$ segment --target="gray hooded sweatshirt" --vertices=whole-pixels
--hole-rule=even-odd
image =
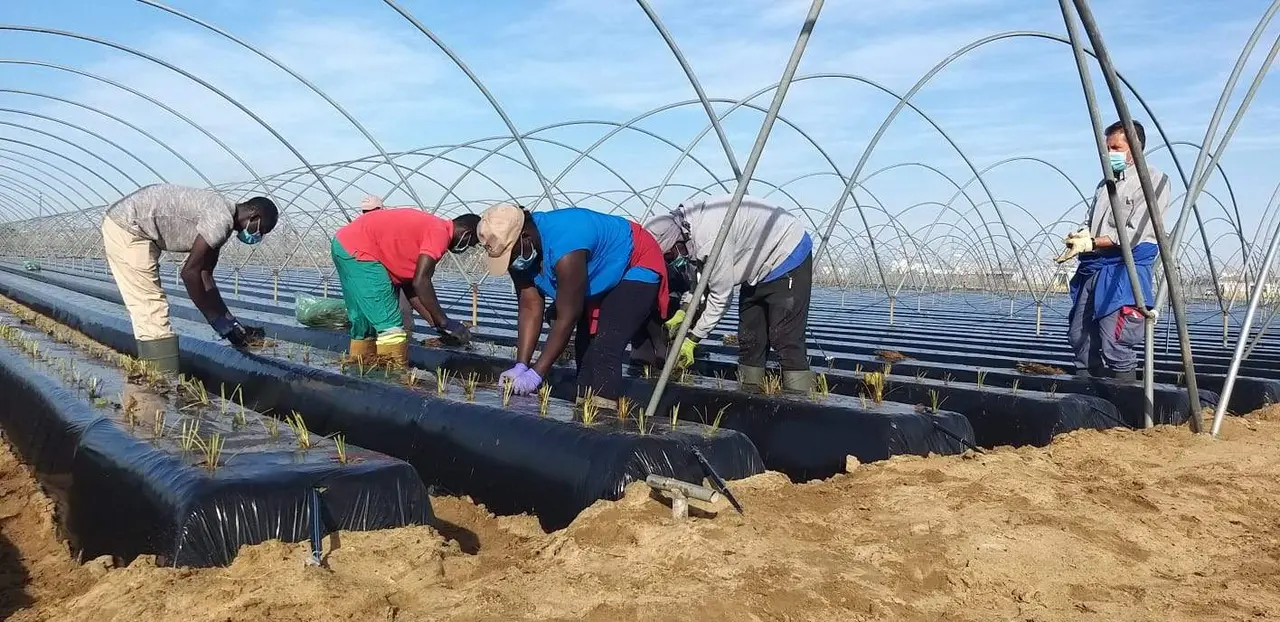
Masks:
[[[705,339],[725,315],[734,287],[738,285],[756,285],[786,260],[801,242],[806,232],[800,221],[785,210],[759,198],[745,196],[734,218],[719,260],[715,266],[704,266],[703,272],[708,281],[705,309],[690,334],[699,339]],[[683,204],[675,211],[688,226],[689,238],[687,246],[692,258],[699,261],[707,261],[733,196],[725,194]],[[671,246],[657,235],[664,252]]]

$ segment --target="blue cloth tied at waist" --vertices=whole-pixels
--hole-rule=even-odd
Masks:
[[[1097,277],[1094,287],[1093,319],[1103,318],[1126,306],[1136,305],[1123,257],[1118,249],[1108,249],[1108,252],[1081,253],[1077,270],[1069,284],[1070,295],[1074,304],[1086,281],[1096,273]],[[1153,269],[1155,260],[1158,255],[1158,245],[1145,241],[1133,248],[1133,256],[1139,282],[1147,308],[1151,309],[1154,301],[1153,284]]]

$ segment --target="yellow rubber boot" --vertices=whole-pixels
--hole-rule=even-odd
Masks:
[[[408,335],[398,328],[378,336],[376,340],[376,352],[380,357],[384,357],[402,366],[407,366],[408,345]]]
[[[371,357],[377,353],[376,346],[376,340],[373,338],[358,340],[354,339],[350,340],[349,351],[349,356],[357,359]]]

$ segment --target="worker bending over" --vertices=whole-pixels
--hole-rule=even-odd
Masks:
[[[475,232],[480,217],[466,213],[449,221],[414,208],[364,210],[362,214],[337,231],[331,243],[331,254],[341,286],[350,322],[350,355],[360,357],[375,354],[390,357],[402,363],[407,361],[409,331],[403,325],[398,300],[398,291],[402,291],[410,304],[441,336],[446,343],[463,344],[470,341],[470,330],[459,321],[448,318],[439,303],[432,281],[438,263],[446,252],[460,253],[477,244]]]
[[[168,303],[160,280],[159,263],[161,251],[189,253],[179,274],[191,300],[218,334],[236,347],[244,347],[252,338],[262,338],[262,329],[244,327],[228,310],[214,282],[213,275],[221,249],[234,233],[243,244],[256,244],[275,227],[278,219],[277,207],[270,199],[258,196],[237,204],[211,190],[168,184],[157,184],[144,187],[121,199],[107,209],[102,226],[103,243],[108,264],[129,314],[137,344],[138,358],[165,372],[178,372],[178,340],[171,326]]]
[[[580,208],[564,208],[534,214],[513,205],[499,204],[484,211],[478,230],[480,242],[487,250],[490,275],[509,273],[518,292],[517,363],[501,376],[518,395],[536,392],[574,334],[579,400],[589,397],[598,407],[616,409],[622,381],[623,354],[633,337],[655,310],[665,315],[668,295],[665,265],[656,241],[638,224],[620,217]],[[531,359],[540,336],[546,298],[553,298],[557,315],[537,361]]]
[[[799,221],[784,209],[747,195],[743,199],[730,227],[717,265],[700,268],[707,281],[705,308],[680,345],[679,364],[687,366],[693,363],[695,345],[709,335],[723,317],[735,286],[742,285],[739,294],[739,382],[747,388],[759,387],[764,378],[766,357],[770,346],[777,353],[783,373],[783,390],[806,393],[814,387],[814,376],[810,368],[806,344],[806,331],[812,284],[812,240]],[[669,214],[652,218],[646,225],[669,261],[685,260],[706,264],[732,198],[728,194],[683,204]]]
[[[1104,179],[1099,185],[1083,226],[1063,239],[1068,249],[1056,260],[1061,263],[1078,256],[1078,267],[1068,286],[1073,303],[1069,316],[1068,338],[1074,352],[1077,375],[1082,377],[1111,375],[1120,381],[1136,381],[1138,361],[1134,348],[1144,341],[1144,313],[1137,307],[1119,244],[1118,226],[1110,204],[1109,193]],[[1112,169],[1116,177],[1116,194],[1142,292],[1148,309],[1154,301],[1152,287],[1154,262],[1158,255],[1158,245],[1137,171],[1133,167],[1132,148],[1143,149],[1145,130],[1140,123],[1133,122],[1140,144],[1132,146],[1128,143],[1122,123],[1118,121],[1107,128],[1105,134]],[[1170,200],[1169,177],[1154,167],[1147,165],[1156,195],[1155,206],[1158,217],[1163,219]]]

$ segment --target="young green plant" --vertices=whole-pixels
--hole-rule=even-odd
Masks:
[[[581,406],[582,412],[582,423],[589,426],[595,422],[600,408],[595,398],[594,392],[588,388],[583,398]]]
[[[301,414],[296,411],[292,411],[286,422],[294,433],[297,441],[298,448],[305,451],[313,447],[313,443],[309,431]]]
[[[479,384],[479,375],[473,372],[464,381],[464,392],[467,402],[474,402],[477,388]]]
[[[200,419],[189,418],[184,420],[181,428],[180,447],[185,451],[191,451],[196,448],[199,440]]]
[[[872,400],[877,404],[883,403],[885,393],[885,374],[881,372],[870,372],[865,375],[863,380]]]
[[[816,375],[815,388],[815,394],[824,399],[830,397],[830,387],[828,378],[825,373],[819,373]]]
[[[443,368],[437,368],[436,375],[437,393],[442,396],[447,394],[448,386],[450,378],[450,371]]]
[[[539,416],[544,417],[548,416],[551,394],[551,386],[545,383],[539,390]]]
[[[334,436],[333,440],[337,457],[339,463],[344,464],[348,463],[347,449],[344,435],[340,433]]]

